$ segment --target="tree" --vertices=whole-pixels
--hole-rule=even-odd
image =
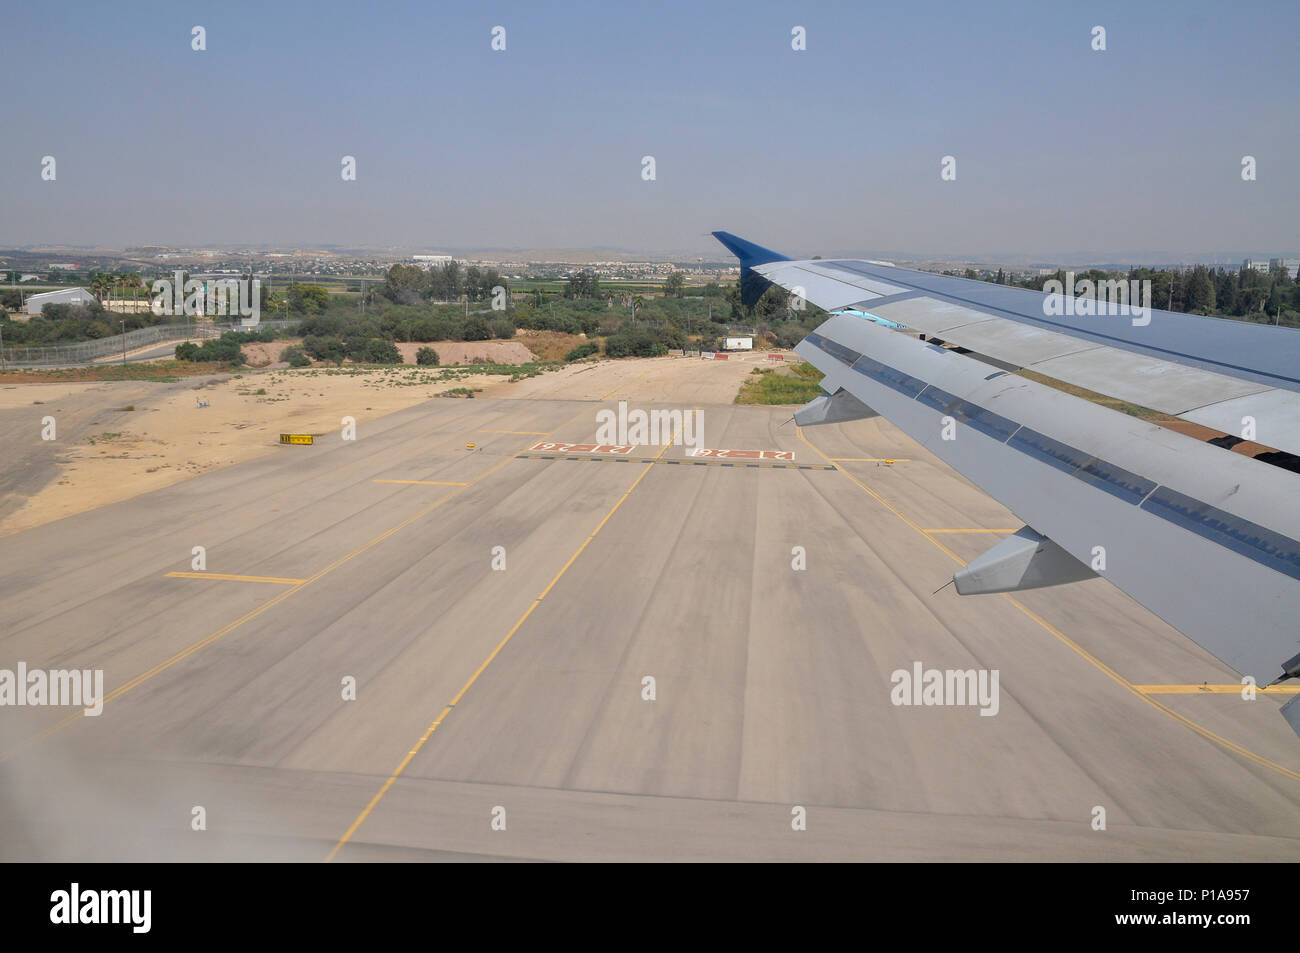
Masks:
[[[564,291],[564,297],[572,299],[577,298],[599,298],[601,294],[598,280],[594,273],[583,271],[570,276]]]
[[[463,340],[468,341],[485,341],[491,339],[492,333],[488,323],[481,317],[473,315],[465,320],[463,328]]]
[[[329,293],[324,287],[297,282],[289,284],[288,293],[288,304],[291,311],[302,314],[322,314],[328,305]]]
[[[1207,268],[1202,265],[1195,266],[1188,276],[1186,288],[1186,310],[1212,312],[1215,306],[1215,290]]]
[[[453,301],[461,294],[462,281],[458,262],[450,261],[445,263],[439,268],[430,272],[430,296],[437,301]]]
[[[669,274],[664,283],[664,293],[665,297],[682,297],[685,283],[685,276],[679,272],[674,272]]]
[[[381,292],[389,300],[399,304],[417,304],[430,292],[430,273],[423,268],[412,265],[394,264],[388,271]]]

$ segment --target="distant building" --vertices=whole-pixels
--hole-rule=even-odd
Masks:
[[[36,315],[41,314],[44,307],[52,304],[87,305],[96,300],[93,294],[85,289],[79,287],[75,287],[31,295],[27,300],[25,310],[28,315]]]
[[[428,267],[446,264],[453,260],[452,256],[446,255],[413,255],[412,259],[414,263]]]
[[[1300,259],[1292,258],[1278,258],[1270,260],[1270,264],[1275,267],[1285,268],[1292,279],[1295,280],[1300,276]]]
[[[1257,260],[1247,259],[1243,261],[1242,269],[1254,269],[1266,274],[1270,272],[1270,262],[1267,260]]]

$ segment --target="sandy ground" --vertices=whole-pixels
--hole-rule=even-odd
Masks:
[[[412,365],[416,364],[416,355],[421,347],[433,347],[439,356],[440,366],[450,366],[477,363],[518,364],[536,361],[537,357],[524,343],[515,341],[461,342],[441,341],[428,343],[411,342],[396,344],[405,364]],[[273,342],[244,344],[242,349],[246,359],[251,367],[266,367],[281,363],[281,354],[286,347],[301,343],[301,339],[287,339]]]
[[[415,364],[417,353],[421,347],[432,347],[438,354],[441,366],[461,365],[475,363],[519,364],[536,361],[537,357],[522,342],[513,341],[457,342],[442,341],[427,343],[409,342],[396,344],[406,364]]]
[[[783,352],[752,352],[731,355],[726,361],[705,361],[698,358],[670,357],[577,363],[565,367],[557,372],[519,382],[507,390],[499,386],[485,388],[483,396],[586,400],[624,399],[629,401],[728,404],[733,402],[745,377],[757,366],[770,366],[766,354]]]
[[[311,433],[321,439],[340,440],[341,418],[351,415],[359,428],[384,415],[445,395],[448,390],[473,387],[481,396],[526,399],[666,401],[675,399],[695,404],[730,404],[753,366],[766,364],[766,355],[754,353],[716,362],[673,357],[580,363],[517,382],[498,375],[461,375],[449,379],[437,368],[256,370],[234,377],[192,378],[172,384],[129,382],[6,385],[0,392],[0,426],[10,451],[0,469],[0,537],[173,484],[200,474],[273,453],[296,452],[279,444],[280,432]],[[58,440],[40,440],[40,421],[47,413],[58,420]],[[265,350],[258,358],[274,358],[285,342],[248,346]],[[492,342],[498,346],[525,348],[514,342]],[[467,349],[483,345],[454,344]]]
[[[246,373],[238,377],[189,379],[170,385],[130,382],[8,385],[0,391],[0,412],[11,451],[0,470],[5,477],[6,513],[0,523],[2,536],[170,485],[196,475],[275,452],[295,452],[279,445],[280,432],[309,433],[338,441],[343,416],[353,416],[359,429],[380,416],[435,398],[453,388],[494,386],[500,378],[479,375],[439,381],[436,368],[357,372],[346,368],[341,372],[322,369]],[[56,441],[41,440],[41,419],[47,415],[56,417]]]

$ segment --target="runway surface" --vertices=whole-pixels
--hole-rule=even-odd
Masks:
[[[646,446],[623,462],[525,456],[538,442],[592,443],[602,400],[438,399],[361,426],[354,442],[335,434],[172,487],[0,539],[0,668],[103,668],[108,701],[97,719],[68,708],[0,707],[0,859],[583,860],[1300,860],[1300,743],[1277,713],[1283,698],[1158,688],[1236,683],[1230,670],[1103,580],[1010,596],[961,597],[943,586],[955,568],[1021,525],[1004,509],[880,419],[798,431],[787,409],[702,404],[706,447],[787,451],[820,469],[663,464],[688,459],[682,447]],[[893,705],[890,673],[917,663],[936,668],[998,670],[999,710]]]

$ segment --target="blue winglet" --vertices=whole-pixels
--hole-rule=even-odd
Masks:
[[[752,270],[755,266],[777,261],[788,261],[793,259],[724,231],[713,231],[713,235],[741,261],[741,296],[743,304],[752,307],[771,283],[765,278]]]

